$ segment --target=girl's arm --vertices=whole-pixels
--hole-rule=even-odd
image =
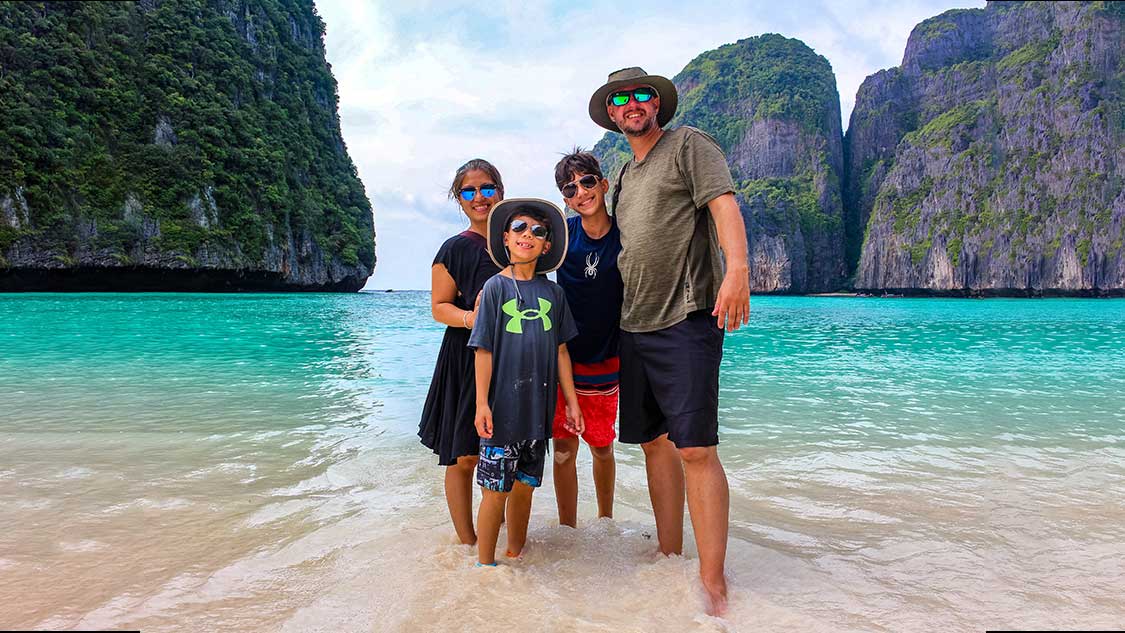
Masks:
[[[572,434],[581,435],[585,430],[585,426],[583,416],[578,404],[574,384],[572,366],[567,346],[564,342],[558,346],[558,359],[559,381],[566,405],[566,427]]]
[[[455,282],[443,264],[434,264],[431,270],[431,310],[434,320],[451,327],[466,327],[471,329],[476,319],[476,311],[467,311],[459,308],[453,303],[459,293]]]
[[[491,438],[493,434],[493,425],[492,414],[488,401],[492,370],[492,352],[477,347],[475,354],[476,410],[474,422],[479,436],[486,439]]]

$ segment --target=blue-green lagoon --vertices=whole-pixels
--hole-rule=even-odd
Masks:
[[[578,530],[558,527],[550,482],[536,496],[529,547],[523,559],[494,570],[475,570],[473,549],[455,544],[442,495],[442,472],[414,435],[443,329],[430,319],[428,292],[345,295],[0,294],[0,522],[0,628],[183,630],[489,630],[535,620],[546,631],[882,630],[1087,629],[1125,627],[1121,588],[1125,574],[1125,300],[975,300],[754,297],[751,326],[727,337],[722,378],[720,451],[731,483],[731,612],[723,622],[702,616],[694,552],[672,560],[657,556],[640,450],[619,445],[616,519],[596,521],[588,453],[581,454],[582,494]]]

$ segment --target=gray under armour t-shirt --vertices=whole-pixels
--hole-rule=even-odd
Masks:
[[[484,446],[500,446],[526,440],[545,440],[551,437],[558,381],[558,346],[577,336],[577,328],[568,307],[563,289],[543,275],[521,282],[498,273],[484,284],[477,318],[468,343],[468,347],[492,352],[492,375],[488,400],[493,414],[493,438],[480,440]]]
[[[630,161],[620,179],[620,193],[614,211],[620,229],[622,249],[618,263],[624,286],[621,329],[631,332],[649,332],[669,327],[685,319],[690,312],[713,307],[723,272],[717,233],[707,204],[716,197],[734,190],[731,174],[722,151],[714,139],[697,129],[685,126],[664,132],[643,161]]]

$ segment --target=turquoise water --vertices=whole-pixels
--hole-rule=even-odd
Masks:
[[[537,495],[532,537],[543,553],[514,567],[519,586],[586,588],[605,608],[580,614],[549,599],[539,612],[568,630],[736,630],[794,624],[818,630],[1120,627],[1125,615],[1119,596],[1125,534],[1125,300],[975,300],[755,297],[750,327],[727,337],[722,376],[720,449],[732,488],[730,572],[734,594],[728,622],[699,618],[692,558],[660,561],[643,555],[652,524],[639,451],[619,446],[617,522],[594,522],[589,481],[584,482],[579,538],[554,523],[550,483]],[[472,628],[472,616],[431,614],[434,592],[454,606],[472,602],[462,564],[473,557],[451,543],[436,460],[415,442],[416,425],[443,330],[429,318],[429,294],[404,292],[349,295],[0,295],[0,520],[9,528],[0,533],[0,628],[131,627],[158,630],[217,625],[263,630],[303,630],[316,621],[345,629],[406,630],[421,623]],[[626,576],[599,588],[600,568],[573,563],[567,551],[612,558]],[[371,569],[413,564],[418,576],[388,585]],[[615,586],[655,586],[648,605]],[[664,611],[646,625],[637,612]]]

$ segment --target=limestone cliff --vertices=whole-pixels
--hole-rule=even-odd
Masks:
[[[910,36],[901,66],[869,76],[859,90],[845,143],[849,262],[857,265],[855,287],[860,290],[966,294],[1121,294],[1125,289],[1125,198],[1121,187],[1125,174],[1125,115],[1122,29],[1125,3],[1081,2],[992,2],[984,9],[950,11],[920,23]]]
[[[358,290],[372,272],[375,261],[372,211],[340,135],[335,82],[325,59],[322,23],[311,0],[143,0],[139,2],[9,2],[0,4],[0,247],[0,290]]]
[[[834,75],[828,61],[798,40],[769,34],[750,38],[701,54],[673,78],[681,99],[678,112],[668,127],[694,126],[714,136],[725,151],[737,189],[736,195],[748,229],[752,291],[757,292],[801,293],[836,290],[845,278],[842,190],[843,157],[840,110]],[[621,164],[632,156],[623,134],[609,133],[594,147],[608,176],[615,177]]]

